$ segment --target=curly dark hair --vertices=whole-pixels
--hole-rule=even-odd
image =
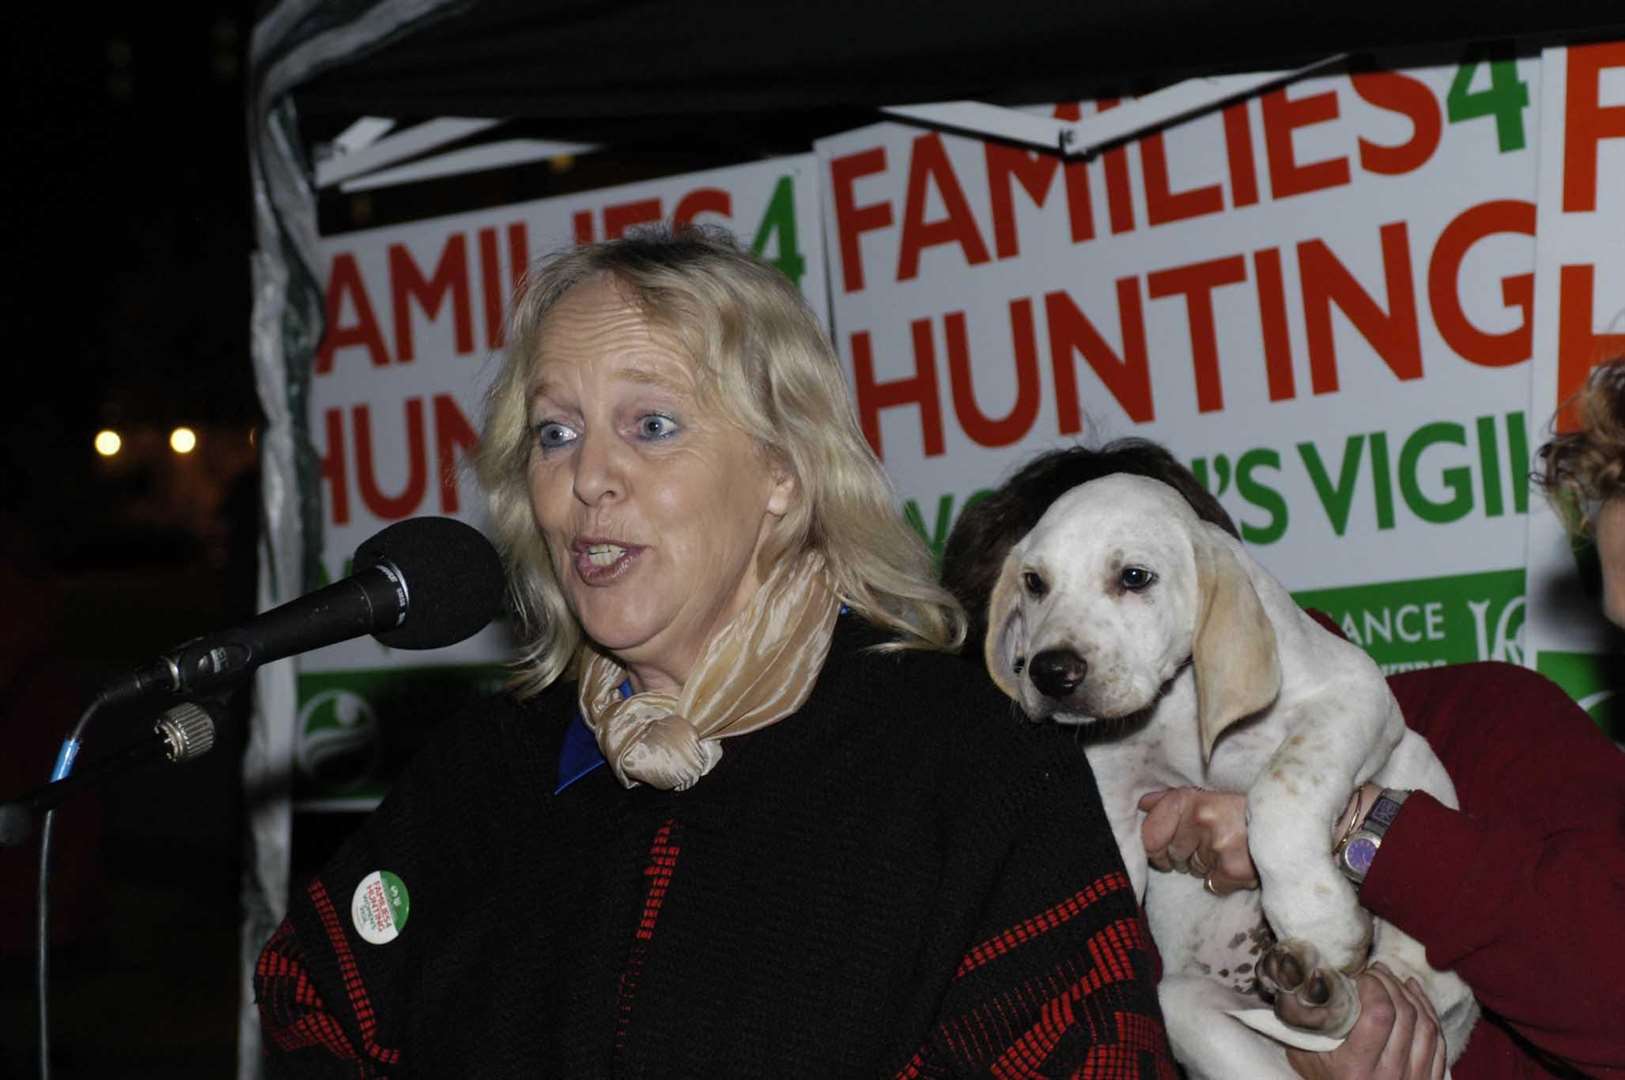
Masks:
[[[1586,509],[1625,495],[1625,355],[1602,363],[1592,369],[1584,386],[1569,403],[1576,409],[1580,425],[1577,430],[1556,436],[1538,450],[1539,467],[1533,478],[1543,488],[1570,528],[1582,533],[1591,527]]]
[[[1236,526],[1221,504],[1177,458],[1161,445],[1145,439],[1125,437],[1098,448],[1075,446],[1044,452],[1027,463],[997,489],[963,509],[945,544],[941,567],[941,582],[964,608],[969,622],[963,655],[979,659],[986,630],[986,612],[1007,552],[1036,525],[1053,502],[1072,488],[1107,475],[1125,473],[1150,477],[1175,487],[1200,517],[1239,537]]]

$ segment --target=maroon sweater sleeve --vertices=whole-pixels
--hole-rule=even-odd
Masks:
[[[1412,795],[1386,837],[1360,896],[1367,907],[1424,943],[1433,966],[1456,971],[1471,985],[1482,1004],[1540,1049],[1596,1076],[1625,1077],[1625,981],[1625,756],[1554,683],[1513,665],[1482,663],[1396,675],[1389,680],[1409,725],[1428,739],[1455,783],[1461,810],[1453,811],[1426,794]]]

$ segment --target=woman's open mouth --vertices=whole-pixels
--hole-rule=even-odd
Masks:
[[[581,540],[572,545],[576,572],[581,579],[590,584],[608,583],[626,572],[644,548],[601,540]]]

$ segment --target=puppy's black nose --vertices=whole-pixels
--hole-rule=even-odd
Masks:
[[[1028,670],[1035,686],[1045,695],[1052,698],[1064,698],[1069,696],[1083,680],[1087,672],[1087,662],[1070,649],[1052,649],[1043,651],[1032,657]]]

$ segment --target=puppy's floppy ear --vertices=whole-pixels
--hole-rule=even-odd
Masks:
[[[1008,554],[991,596],[987,622],[988,629],[984,644],[985,663],[993,681],[1006,695],[1019,702],[1019,677],[1015,668],[1015,661],[1025,647],[1024,619],[1021,612],[1019,584],[1020,551],[1019,546]]]
[[[1198,605],[1192,655],[1198,703],[1198,725],[1205,760],[1210,759],[1214,744],[1226,728],[1272,704],[1280,690],[1281,674],[1274,629],[1237,553],[1231,547],[1234,541],[1214,525],[1202,522],[1192,534],[1197,570]]]

